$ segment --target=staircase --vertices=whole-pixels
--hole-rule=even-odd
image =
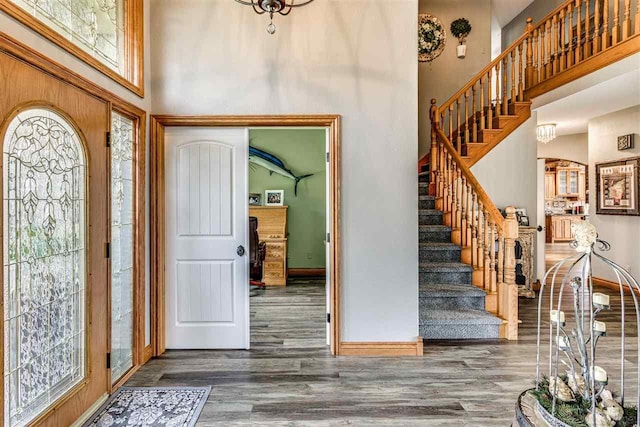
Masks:
[[[419,254],[420,335],[425,339],[502,338],[514,340],[518,338],[518,293],[515,281],[515,242],[518,237],[518,225],[513,206],[500,212],[469,169],[531,116],[531,100],[536,97],[640,51],[640,3],[627,0],[567,0],[535,26],[529,18],[524,34],[442,105],[438,106],[435,99],[431,101],[431,146],[429,154],[419,161]]]
[[[443,225],[443,212],[435,209],[435,197],[428,195],[428,185],[429,173],[420,174],[419,194],[420,206],[419,225],[420,257],[419,278],[419,314],[420,336],[425,339],[499,339],[499,330],[502,320],[485,311],[485,302],[486,292],[472,284],[473,267],[461,262],[462,246],[451,242],[452,227]]]

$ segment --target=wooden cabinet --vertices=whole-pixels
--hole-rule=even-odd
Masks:
[[[552,172],[545,172],[545,200],[553,200],[556,196],[556,174]]]
[[[546,239],[547,243],[564,242],[573,240],[573,237],[571,229],[571,225],[576,222],[584,220],[582,216],[574,215],[555,215],[546,217],[546,230],[547,234]]]
[[[558,167],[556,171],[556,195],[558,196],[579,197],[579,193],[584,192],[584,178],[582,181],[583,187],[581,192],[580,185],[580,174],[585,174],[580,169],[574,168],[562,168]]]
[[[259,240],[266,242],[266,255],[263,270],[263,281],[269,286],[286,286],[287,277],[287,206],[250,206],[249,211],[250,216],[258,217],[258,230]]]

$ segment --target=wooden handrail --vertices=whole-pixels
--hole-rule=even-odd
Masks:
[[[477,195],[478,199],[482,202],[485,208],[489,213],[492,219],[501,231],[503,228],[504,218],[499,209],[495,205],[490,197],[473,174],[470,169],[457,151],[442,130],[436,127],[436,132],[441,142],[448,152],[456,162],[458,167]]]

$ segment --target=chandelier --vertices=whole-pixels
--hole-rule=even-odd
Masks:
[[[542,143],[546,144],[556,138],[556,124],[545,124],[537,126],[537,140]]]
[[[303,0],[296,4],[296,0],[251,0],[247,1],[243,0],[236,0],[236,2],[245,5],[252,6],[255,12],[260,15],[268,13],[271,21],[267,28],[267,32],[273,35],[276,31],[276,27],[273,22],[273,17],[275,13],[285,16],[291,12],[292,8],[304,6],[315,0]]]

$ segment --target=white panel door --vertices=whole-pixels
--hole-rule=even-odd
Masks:
[[[167,349],[232,349],[249,348],[248,243],[248,187],[247,178],[248,156],[248,129],[186,128],[168,128],[165,134],[166,206],[166,343]],[[245,255],[240,254],[237,248],[245,248]]]

